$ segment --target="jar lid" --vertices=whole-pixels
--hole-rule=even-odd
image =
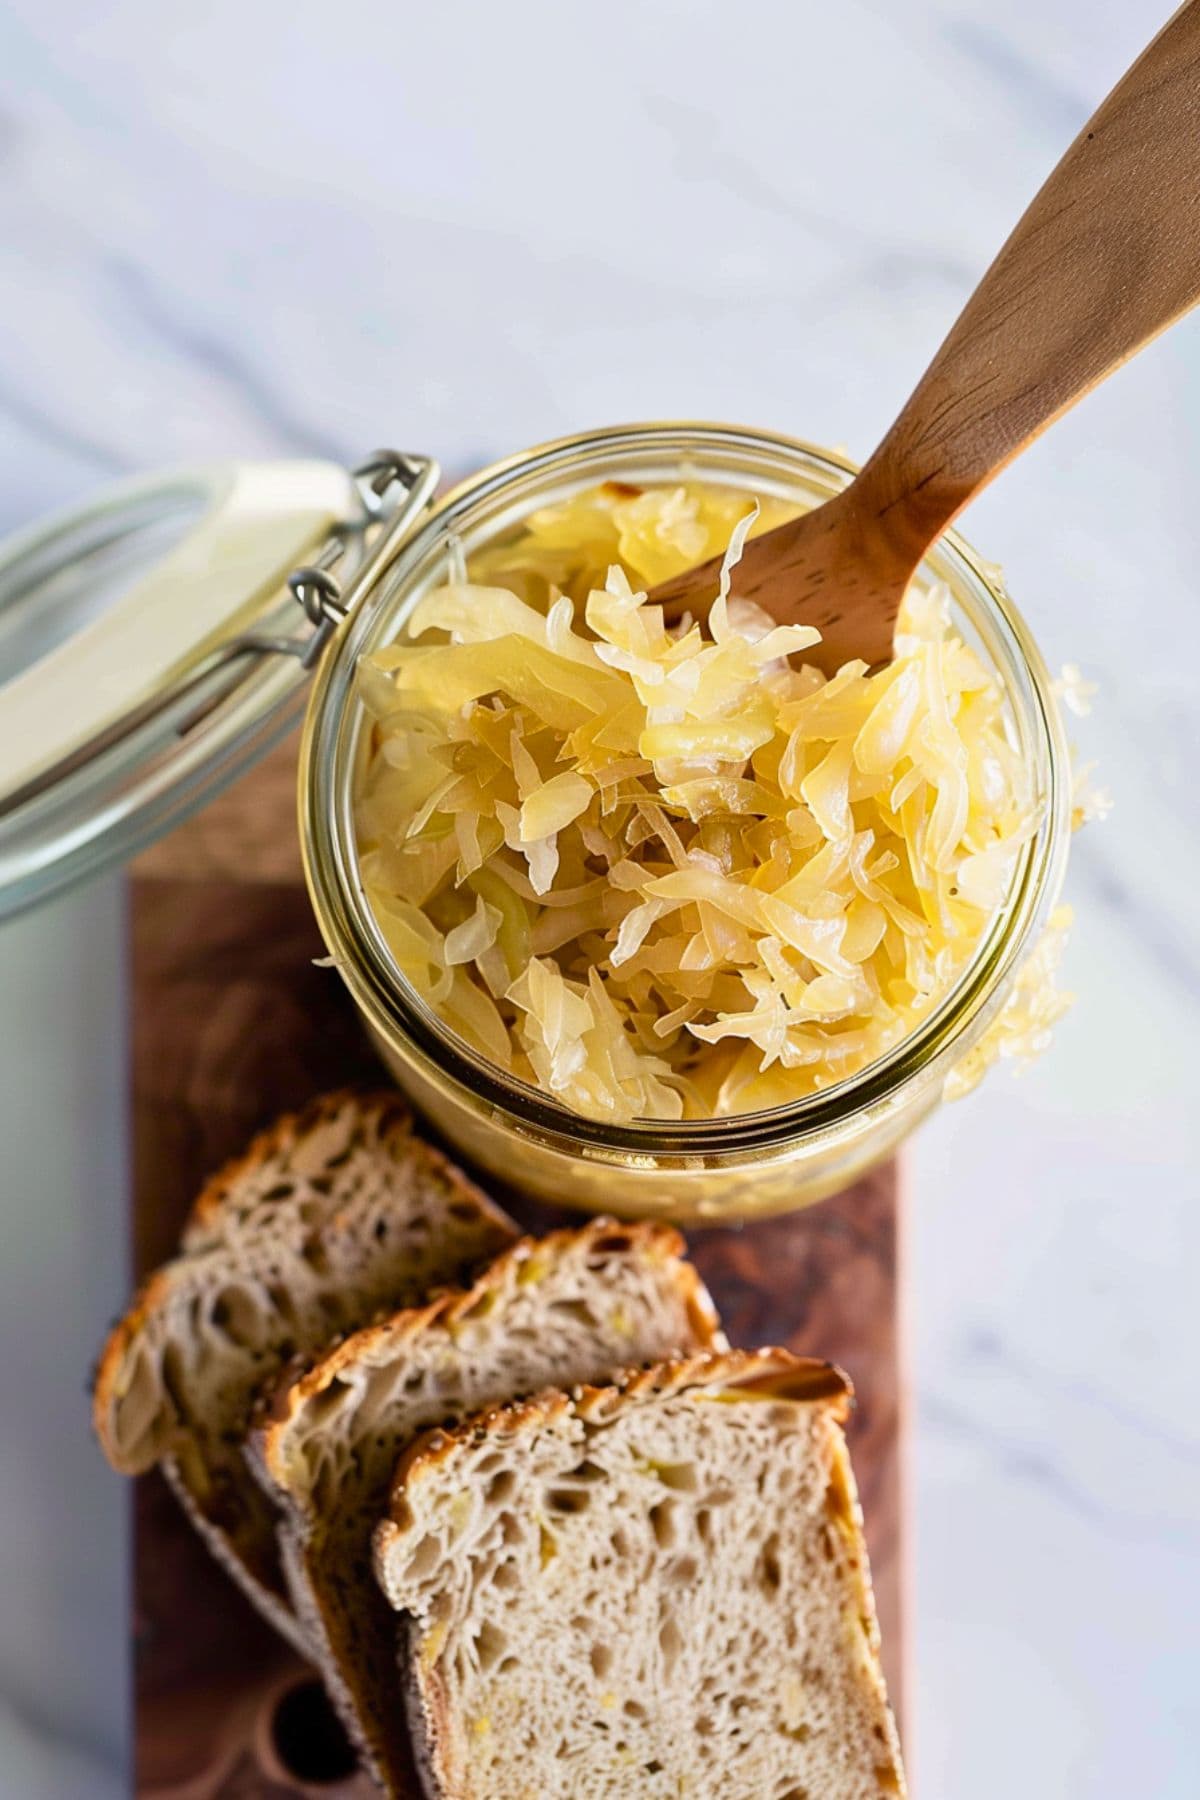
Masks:
[[[427,459],[380,451],[354,472],[326,462],[226,463],[121,484],[0,543],[0,917],[7,916],[135,853],[215,795],[285,734],[302,706],[309,670],[352,605],[380,573],[432,496],[439,470]]]

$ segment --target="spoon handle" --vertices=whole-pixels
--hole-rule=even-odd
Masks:
[[[858,527],[885,533],[895,555],[910,559],[910,568],[974,495],[1051,422],[1200,298],[1200,0],[1187,0],[1101,105],[1048,178],[998,254],[900,414],[854,483]]]

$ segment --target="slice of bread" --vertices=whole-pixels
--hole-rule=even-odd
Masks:
[[[267,1492],[289,1520],[283,1537],[291,1595],[346,1722],[388,1794],[420,1792],[397,1692],[396,1622],[372,1575],[372,1534],[388,1509],[392,1477],[400,1454],[429,1426],[544,1387],[610,1379],[614,1370],[721,1343],[714,1309],[676,1231],[668,1226],[599,1221],[506,1250],[468,1290],[359,1331],[278,1394],[270,1421],[251,1437],[251,1456]]]
[[[202,1536],[263,1612],[303,1652],[307,1647],[288,1602],[276,1542],[276,1513],[246,1467],[242,1446],[257,1398],[294,1356],[305,1360],[384,1310],[425,1298],[437,1286],[458,1282],[517,1235],[509,1219],[437,1152],[412,1135],[408,1112],[397,1096],[338,1094],[319,1099],[297,1115],[282,1118],[206,1186],[184,1231],[180,1256],[153,1274],[109,1339],[97,1366],[93,1420],[104,1451],[115,1468],[134,1475],[160,1463]]]
[[[847,1379],[834,1367],[769,1350],[708,1355],[655,1368],[614,1387],[542,1395],[421,1439],[398,1467],[389,1519],[376,1532],[376,1575],[402,1619],[410,1717],[428,1794],[446,1800],[669,1800],[866,1800],[905,1792],[899,1750],[883,1684],[861,1519],[841,1426],[851,1398]]]

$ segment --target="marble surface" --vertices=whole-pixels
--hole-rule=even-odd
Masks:
[[[382,440],[434,451],[453,469],[591,422],[675,414],[755,421],[866,453],[1031,192],[1095,102],[1160,22],[1168,0],[915,0],[571,7],[516,3],[419,9],[372,0],[160,7],[143,0],[11,0],[0,20],[0,527],[12,527],[123,472],[233,453],[355,455]],[[1041,1069],[1018,1080],[1003,1072],[927,1128],[915,1148],[910,1285],[916,1431],[915,1717],[910,1748],[922,1797],[1185,1800],[1199,1767],[1200,1490],[1196,1016],[1200,979],[1196,569],[1200,550],[1200,323],[1186,321],[1064,422],[972,510],[966,533],[1005,567],[1053,662],[1076,658],[1102,691],[1076,736],[1116,797],[1114,816],[1078,842],[1068,887],[1079,917],[1067,973],[1080,1001]],[[120,884],[108,880],[0,931],[0,1594],[0,1796],[14,1800],[103,1800],[126,1792],[123,1497],[87,1440],[82,1374],[124,1284]]]

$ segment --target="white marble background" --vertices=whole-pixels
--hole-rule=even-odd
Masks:
[[[0,22],[0,528],[128,470],[232,453],[355,455],[383,440],[435,452],[453,469],[588,423],[661,415],[732,417],[868,450],[1022,206],[1092,106],[1158,25],[1170,0],[866,0],[568,6],[522,0],[423,8],[377,0],[212,0],[185,8],[137,0],[11,0]],[[1196,1001],[1200,998],[1197,564],[1200,553],[1200,324],[1180,326],[1065,422],[974,508],[965,529],[1007,571],[1053,662],[1076,657],[1103,689],[1079,735],[1118,800],[1113,818],[1078,844],[1069,887],[1080,917],[1068,971],[1080,1003],[1041,1070],[1018,1081],[1004,1073],[926,1130],[916,1151],[910,1293],[916,1424],[915,1764],[923,1800],[1185,1800],[1200,1781],[1200,1340]],[[110,881],[0,932],[0,1795],[12,1800],[104,1800],[127,1791],[123,1497],[87,1443],[82,1375],[124,1282],[120,889]]]

